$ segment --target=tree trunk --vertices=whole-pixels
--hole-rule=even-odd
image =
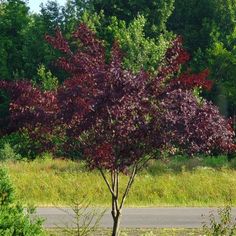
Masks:
[[[119,232],[120,222],[121,216],[120,218],[121,214],[119,213],[115,216],[117,217],[113,217],[113,223],[112,236],[119,236]]]
[[[119,230],[121,217],[121,213],[126,197],[128,194],[134,180],[137,170],[137,163],[133,168],[132,173],[130,177],[125,190],[121,198],[121,201],[120,205],[118,202],[119,196],[119,170],[112,170],[111,173],[111,181],[109,182],[107,178],[102,169],[99,169],[102,176],[111,194],[112,198],[112,209],[111,213],[113,218],[113,223],[112,236],[119,236]]]

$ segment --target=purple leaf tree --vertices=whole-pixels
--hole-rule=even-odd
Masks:
[[[115,42],[111,51],[108,62],[106,58],[104,46],[86,26],[82,24],[73,35],[74,41],[73,46],[78,45],[74,50],[64,38],[59,29],[54,36],[46,36],[46,40],[56,49],[60,50],[64,55],[57,60],[56,65],[69,74],[67,79],[55,92],[43,92],[29,84],[22,82],[13,83],[1,82],[0,88],[8,91],[12,98],[10,106],[10,115],[11,125],[19,128],[26,127],[30,130],[36,126],[40,127],[37,132],[52,132],[53,126],[60,125],[69,137],[79,140],[86,160],[90,168],[99,170],[111,195],[111,200],[113,223],[113,236],[118,235],[122,209],[137,173],[152,158],[159,158],[158,153],[167,150],[179,150],[190,154],[201,153],[213,153],[218,152],[229,153],[235,151],[234,134],[229,121],[225,120],[219,113],[217,108],[210,103],[204,100],[199,101],[193,94],[193,89],[199,87],[210,90],[212,83],[206,79],[208,71],[204,71],[198,74],[192,74],[188,71],[179,75],[181,66],[189,60],[189,56],[183,48],[181,38],[177,38],[167,52],[162,64],[158,68],[155,76],[151,75],[144,71],[135,74],[122,68],[122,54],[119,44]],[[119,183],[119,176],[122,172],[128,175],[129,179],[124,192],[120,192]]]

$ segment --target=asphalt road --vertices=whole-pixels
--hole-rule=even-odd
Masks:
[[[208,222],[208,217],[211,210],[216,215],[216,209],[210,208],[124,208],[122,216],[121,227],[136,228],[196,228],[201,227],[203,221]],[[73,227],[74,213],[72,209],[66,208],[37,208],[36,215],[41,217],[45,219],[44,226],[49,228],[54,227]],[[112,219],[110,214],[110,210],[106,210],[106,211],[101,220],[100,227],[112,227]],[[236,217],[236,208],[233,208],[232,212],[235,219]],[[205,219],[202,215],[206,215]]]

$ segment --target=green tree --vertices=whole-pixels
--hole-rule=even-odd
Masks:
[[[139,15],[132,20],[128,24],[125,20],[120,20],[115,16],[110,17],[108,24],[107,19],[103,12],[92,14],[87,11],[85,11],[82,16],[80,21],[86,23],[89,27],[95,31],[98,36],[104,43],[108,52],[112,46],[112,42],[118,41],[124,53],[124,57],[123,66],[127,69],[137,72],[141,69],[151,72],[155,72],[158,67],[162,61],[165,55],[166,51],[170,44],[173,39],[173,34],[168,32],[162,33],[153,38],[147,36],[145,32],[145,28],[147,24],[147,20],[143,15]],[[108,56],[109,59],[109,53]]]
[[[45,34],[55,31],[55,27],[60,26],[63,24],[61,8],[57,3],[53,1],[49,1],[46,5],[41,5],[41,10],[39,14],[34,14],[30,15],[30,21],[26,30],[25,31],[25,42],[22,55],[24,63],[26,74],[25,78],[36,79],[39,65],[44,64],[46,68],[49,68],[53,74],[57,72],[51,62],[58,56],[55,52],[53,52],[45,41]]]
[[[105,44],[107,52],[109,52],[112,46],[112,42],[115,40],[119,41],[121,47],[124,52],[124,60],[123,65],[126,69],[130,69],[134,72],[144,69],[150,72],[154,72],[163,58],[170,41],[173,39],[173,34],[169,33],[166,28],[166,23],[173,10],[174,4],[174,0],[158,0],[150,1],[144,0],[132,1],[134,0],[121,1],[114,0],[110,1],[106,0],[91,0],[87,1],[75,0],[73,2],[74,6],[80,6],[80,16],[79,21],[84,22],[92,29],[96,32],[96,34]]]
[[[40,17],[41,17],[44,24],[47,28],[48,32],[49,33],[53,32],[57,26],[62,26],[63,24],[63,19],[62,8],[58,3],[57,1],[50,1],[50,0],[45,4],[41,4],[40,6],[41,8],[40,13]]]
[[[224,44],[223,42],[219,41],[214,42],[211,47],[206,50],[206,54],[208,57],[208,66],[211,71],[211,78],[215,80],[216,84],[213,92],[211,97],[220,107],[222,113],[226,115],[235,116],[236,114],[236,76],[235,78],[236,70],[236,48],[235,44],[236,40],[236,27],[235,32],[227,37],[228,38],[228,42]]]
[[[39,85],[43,91],[49,91],[56,90],[58,87],[58,79],[56,77],[52,75],[51,71],[47,71],[44,65],[40,65],[38,69],[38,81],[34,82]]]
[[[54,57],[54,53],[52,53],[52,51],[45,42],[44,38],[47,31],[48,31],[42,19],[39,15],[31,15],[31,20],[26,30],[25,37],[25,43],[23,47],[23,51],[21,55],[23,62],[24,60],[25,78],[29,79],[33,79],[37,76],[37,72],[39,65],[43,63],[46,67],[50,67],[51,63],[50,62]]]
[[[186,48],[192,52],[194,52],[200,48],[202,50],[206,49],[211,45],[214,40],[219,40],[225,43],[227,42],[227,36],[233,32],[235,26],[236,6],[236,2],[232,0],[175,0],[175,8],[172,15],[169,19],[167,24],[167,28],[184,37]]]
[[[215,81],[214,91],[207,95],[208,97],[220,106],[220,110],[226,115],[232,115],[235,113],[236,101],[235,65],[236,57],[235,43],[236,41],[236,2],[232,0],[175,0],[175,9],[168,22],[168,29],[183,36],[186,48],[190,51],[194,58],[190,66],[195,72],[207,67],[211,70],[210,79]]]
[[[103,10],[106,17],[116,16],[118,19],[123,20],[128,23],[134,20],[139,14],[144,16],[148,20],[146,25],[145,30],[148,36],[154,37],[158,35],[166,30],[166,23],[173,10],[174,4],[174,0],[127,0],[90,0],[89,3],[95,12],[99,12]]]
[[[26,29],[30,19],[28,13],[29,8],[26,5],[24,1],[18,0],[9,0],[0,2],[0,59],[1,57],[0,64],[0,78],[3,79],[11,80],[16,78],[23,77],[25,72],[22,57],[24,42],[25,29]]]
[[[44,64],[52,73],[57,75],[59,79],[63,80],[63,74],[58,72],[51,62],[59,55],[55,51],[51,49],[45,41],[45,34],[48,33],[54,32],[56,26],[63,26],[64,22],[64,17],[62,11],[62,7],[54,1],[50,1],[45,5],[41,5],[41,12],[38,14],[33,14],[29,12],[29,9],[25,1],[21,0],[8,0],[0,2],[0,56],[1,57],[0,64],[0,79],[9,80],[21,79],[36,80],[38,76],[37,73],[39,65]],[[0,91],[0,129],[5,132],[8,122],[6,118],[8,114],[9,101],[8,96],[4,92]]]
[[[17,79],[25,76],[25,69],[24,65],[23,54],[25,42],[25,32],[30,20],[28,10],[29,10],[24,1],[18,0],[8,0],[0,2],[0,59],[0,79],[11,80]],[[5,118],[8,114],[8,109],[9,101],[8,96],[4,92],[0,91],[0,127],[5,127],[7,122]]]
[[[64,34],[68,37],[70,37],[71,34],[75,29],[78,25],[85,11],[87,11],[89,7],[87,1],[81,0],[68,0],[65,5],[65,6],[62,7],[62,11],[64,22],[64,28],[61,30],[64,30]]]

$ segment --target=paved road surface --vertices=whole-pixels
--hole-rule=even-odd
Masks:
[[[124,208],[122,216],[121,226],[131,228],[133,227],[136,228],[140,227],[145,228],[173,228],[171,227],[180,228],[194,228],[201,227],[201,223],[205,220],[201,215],[203,214],[208,216],[210,211],[216,213],[216,209],[206,208]],[[69,226],[69,227],[73,226],[73,216],[74,214],[72,210],[68,208],[38,208],[36,214],[41,217],[45,218],[46,220],[44,224],[45,227]],[[112,227],[112,219],[110,214],[110,210],[107,210],[102,219],[100,226],[105,227]],[[232,210],[234,219],[236,216],[236,207]]]

